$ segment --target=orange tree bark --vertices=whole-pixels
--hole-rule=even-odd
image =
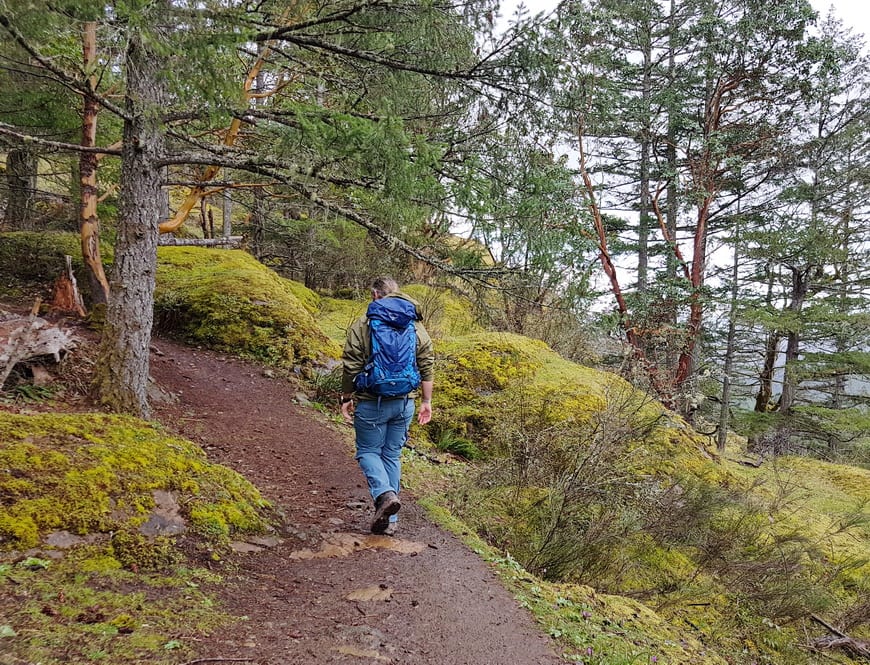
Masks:
[[[99,240],[99,221],[97,213],[98,194],[97,189],[97,172],[98,156],[96,152],[82,151],[79,158],[81,199],[80,204],[79,224],[82,254],[86,269],[91,300],[94,305],[107,304],[109,296],[109,285],[104,270],[101,258]],[[88,148],[95,148],[98,101],[94,94],[84,93],[83,98],[82,129],[81,146]],[[93,71],[96,60],[96,22],[87,22],[84,26],[82,38],[85,71],[88,72],[87,87],[93,92],[96,86],[96,77]]]
[[[609,250],[606,230],[599,206],[596,202],[594,186],[588,171],[583,141],[584,131],[582,120],[578,123],[578,145],[580,174],[582,179],[588,206],[595,230],[601,264],[609,280],[612,292],[617,304],[617,310],[620,316],[620,324],[626,335],[626,339],[631,347],[634,358],[638,361],[661,401],[670,408],[674,408],[671,385],[663,379],[657,367],[650,362],[645,353],[642,340],[634,324]]]
[[[206,184],[215,178],[220,171],[221,166],[211,165],[206,167],[198,177],[198,184],[192,188],[180,206],[173,218],[162,222],[159,227],[160,233],[171,233],[180,228],[195,206],[202,201],[208,192]],[[243,85],[243,98],[246,103],[256,97],[262,96],[251,91],[263,66],[271,51],[267,43],[248,72]],[[236,117],[231,123],[224,136],[224,145],[233,146],[238,138],[242,125],[242,121]],[[291,12],[292,6],[285,13],[283,18],[285,22]]]
[[[722,162],[722,156],[715,153],[711,146],[712,141],[721,128],[726,109],[724,101],[728,95],[738,88],[743,79],[743,75],[737,75],[721,81],[715,87],[706,104],[703,129],[705,144],[698,157],[690,161],[690,169],[694,185],[700,199],[693,236],[691,270],[689,276],[690,295],[688,320],[684,343],[681,350],[674,382],[677,388],[690,379],[694,371],[695,348],[702,333],[704,306],[702,295],[706,270],[706,255],[710,209],[711,205],[719,193]]]

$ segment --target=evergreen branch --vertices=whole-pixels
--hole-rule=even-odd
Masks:
[[[498,288],[485,279],[489,277],[513,273],[511,268],[488,268],[480,269],[458,268],[435,258],[410,245],[397,236],[387,231],[368,217],[354,210],[328,201],[318,193],[292,177],[296,175],[315,177],[312,168],[303,169],[295,165],[281,165],[242,159],[236,160],[223,156],[206,154],[202,155],[188,155],[173,157],[166,157],[156,161],[159,166],[165,166],[179,164],[195,164],[216,166],[234,169],[271,177],[277,182],[286,185],[328,213],[332,212],[363,227],[372,235],[380,239],[393,249],[397,249],[447,274],[477,282],[488,288]],[[325,182],[332,182],[327,178],[315,176]]]
[[[125,110],[96,93],[89,85],[57,67],[29,44],[24,36],[12,23],[9,17],[4,14],[0,14],[0,23],[19,45],[44,68],[55,76],[60,83],[77,92],[94,97],[102,106],[125,120],[130,120],[130,116]]]
[[[70,151],[84,153],[95,153],[101,155],[110,155],[119,156],[123,153],[120,149],[109,147],[104,148],[96,147],[86,147],[76,144],[54,141],[42,138],[28,134],[24,134],[14,130],[13,126],[0,122],[0,135],[4,135],[13,137],[24,143],[32,143],[38,145],[66,151]]]
[[[382,0],[374,0],[367,2],[363,2],[326,16],[297,23],[279,28],[267,33],[260,33],[254,36],[254,41],[268,41],[282,39],[285,35],[289,33],[348,19],[355,14],[368,9],[380,7],[388,7],[393,3]]]
[[[286,34],[280,38],[301,47],[317,49],[382,66],[390,69],[404,71],[446,79],[477,83],[506,93],[517,94],[535,101],[543,101],[526,92],[521,92],[492,80],[487,80],[477,71],[477,67],[467,70],[442,70],[425,67],[382,56],[371,52],[348,48],[306,35],[292,35]],[[272,38],[272,33],[262,33],[253,37],[257,41],[265,41]]]
[[[325,164],[311,165],[304,169],[295,165],[288,166],[284,163],[270,160],[266,158],[259,158],[255,161],[246,157],[247,153],[234,147],[221,144],[208,144],[194,140],[190,137],[170,131],[168,135],[195,146],[204,152],[200,155],[188,154],[164,158],[158,161],[162,166],[175,165],[198,165],[212,167],[223,167],[249,171],[250,164],[282,172],[289,169],[290,173],[302,175],[307,178],[315,178],[325,183],[338,186],[354,186],[373,191],[380,191],[383,187],[375,180],[361,180],[321,175],[321,170]],[[199,180],[198,187],[204,186],[209,181]],[[233,161],[233,156],[238,156],[242,161]]]

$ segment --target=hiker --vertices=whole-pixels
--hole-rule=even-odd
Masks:
[[[400,488],[400,456],[415,409],[415,398],[418,386],[422,397],[417,421],[423,426],[431,420],[433,383],[434,353],[431,339],[420,320],[419,305],[408,296],[400,292],[397,283],[389,277],[379,277],[371,285],[372,300],[365,315],[353,323],[348,331],[343,357],[341,409],[345,421],[354,425],[356,437],[356,458],[366,478],[376,508],[370,531],[377,534],[394,535],[397,529],[397,513],[401,506],[398,496]]]

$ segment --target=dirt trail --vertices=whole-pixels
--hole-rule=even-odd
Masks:
[[[156,406],[156,417],[171,429],[203,446],[209,457],[246,475],[286,516],[279,544],[265,543],[260,551],[235,553],[222,600],[233,613],[249,619],[199,645],[199,658],[247,659],[258,664],[385,663],[415,665],[554,665],[560,662],[551,643],[500,584],[488,566],[451,535],[430,524],[407,492],[403,494],[400,538],[392,539],[368,534],[371,509],[361,473],[353,459],[347,431],[328,422],[311,409],[294,405],[295,390],[287,381],[267,378],[259,367],[158,339],[152,354],[152,376],[161,387],[179,397],[178,403]]]

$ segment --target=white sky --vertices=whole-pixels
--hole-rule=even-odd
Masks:
[[[842,19],[846,27],[852,29],[855,34],[864,34],[866,43],[870,34],[870,4],[865,0],[810,0],[811,4],[820,14],[822,18],[826,16],[830,8],[834,7],[834,13]]]
[[[810,4],[819,12],[821,19],[826,16],[832,6],[836,15],[842,19],[846,27],[852,29],[855,34],[863,34],[865,38],[865,43],[870,42],[870,0],[810,0]],[[547,10],[556,6],[558,0],[522,0],[532,15]],[[514,13],[515,7],[520,4],[520,0],[502,0],[502,7],[500,12],[502,19],[509,19]]]

